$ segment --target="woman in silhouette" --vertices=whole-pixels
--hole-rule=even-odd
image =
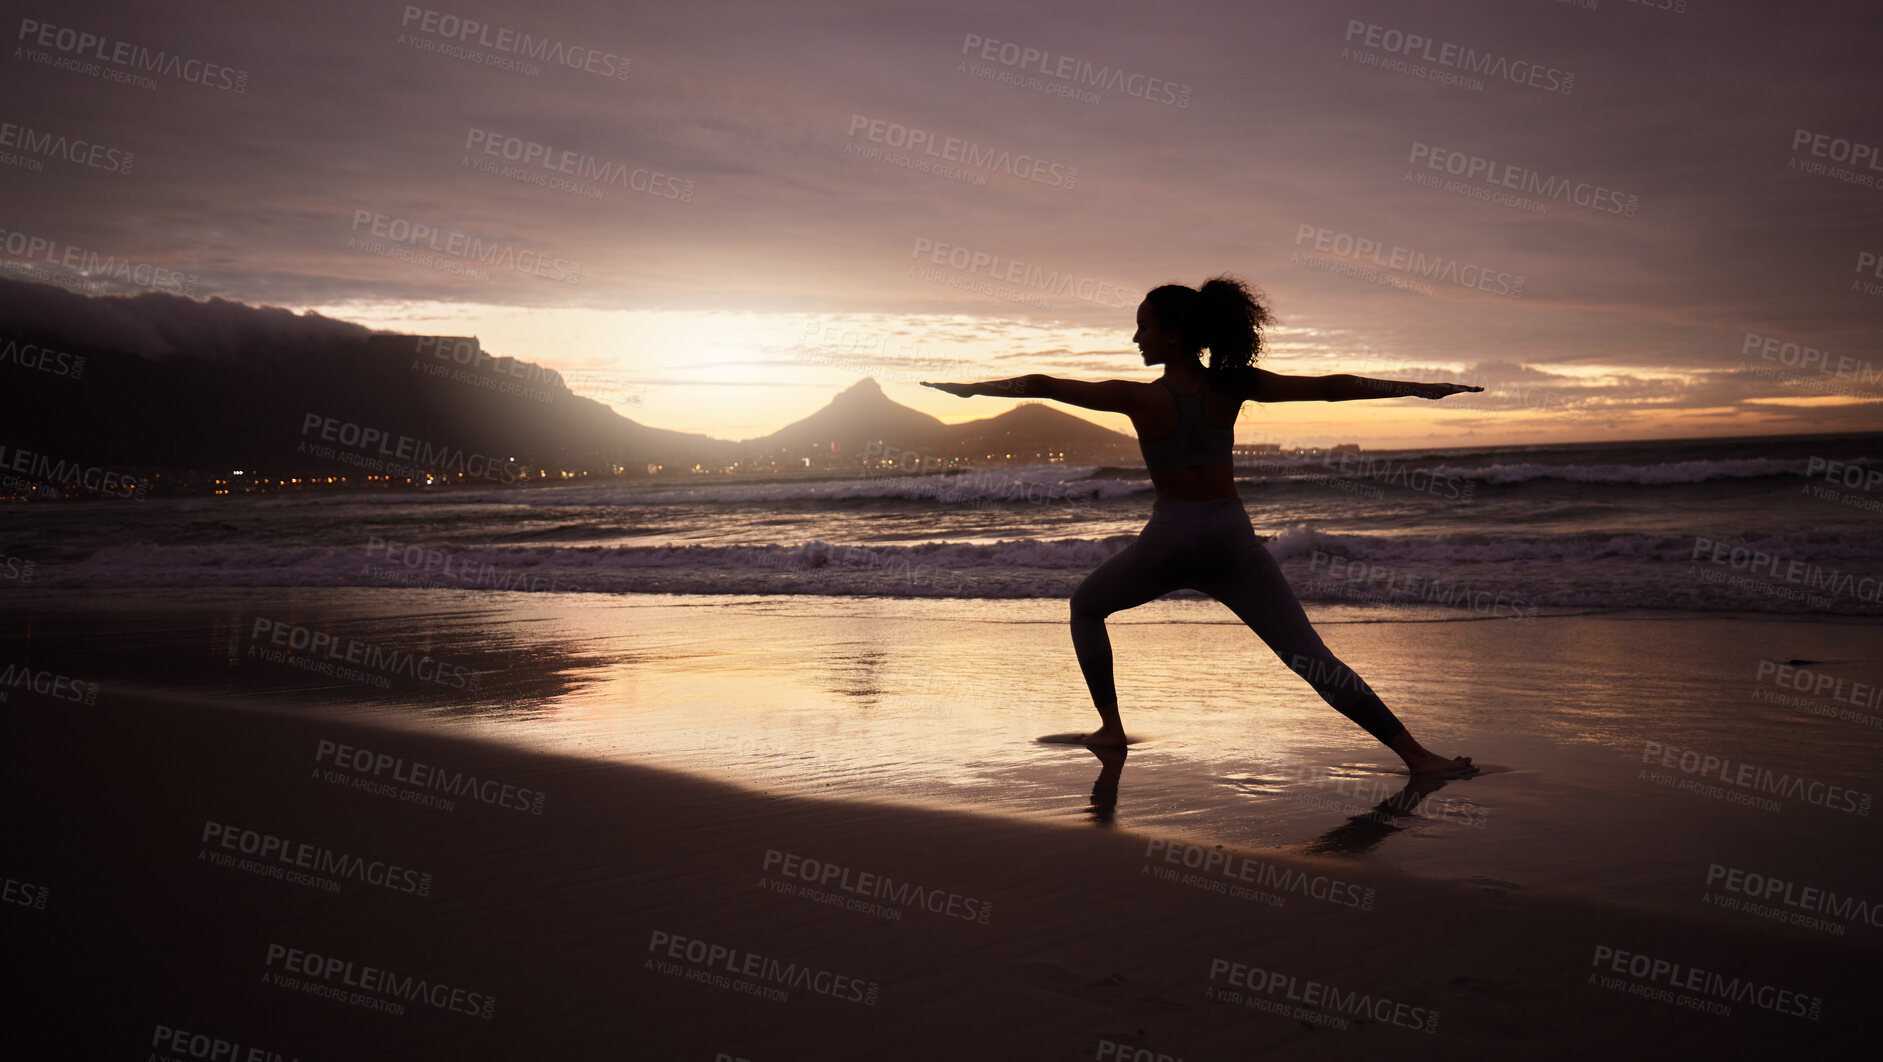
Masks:
[[[1469,757],[1444,758],[1423,747],[1368,686],[1323,644],[1271,554],[1256,538],[1233,481],[1233,425],[1243,402],[1330,401],[1411,396],[1434,400],[1481,387],[1374,380],[1346,374],[1293,378],[1253,367],[1270,314],[1257,296],[1233,276],[1210,279],[1200,290],[1173,284],[1154,288],[1137,308],[1136,344],[1146,366],[1163,365],[1159,381],[1074,381],[1038,374],[981,383],[923,383],[957,396],[990,395],[1045,398],[1127,415],[1136,430],[1156,494],[1150,519],[1136,540],[1090,573],[1071,597],[1072,644],[1103,726],[1083,739],[1090,746],[1125,745],[1104,618],[1182,588],[1200,591],[1224,603],[1330,704],[1399,755],[1414,775],[1463,774],[1476,770]],[[1207,370],[1199,359],[1203,348],[1211,352]]]

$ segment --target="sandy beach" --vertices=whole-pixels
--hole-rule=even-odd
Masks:
[[[1213,785],[1176,739],[1210,740],[1176,716],[1123,767],[1076,748],[1032,745],[1056,766],[1000,776],[1051,789],[1058,812],[1026,813],[1024,801],[937,799],[932,784],[868,800],[878,736],[820,752],[852,763],[850,786],[755,773],[739,785],[642,763],[579,720],[584,695],[547,674],[579,669],[553,641],[531,683],[568,710],[520,718],[374,703],[357,682],[345,697],[317,684],[235,697],[176,692],[230,646],[194,636],[173,599],[168,630],[126,640],[146,679],[12,685],[5,704],[7,770],[23,813],[8,818],[6,934],[34,976],[22,1006],[89,998],[96,1010],[37,1057],[865,1059],[1211,1059],[1274,1051],[1311,1059],[1381,1051],[1412,1057],[1734,1054],[1796,1043],[1852,1043],[1879,975],[1868,856],[1876,820],[1797,795],[1775,812],[1706,791],[1678,765],[1624,763],[1640,732],[1618,734],[1602,754],[1547,729],[1473,741],[1495,773],[1445,787],[1408,812],[1368,812],[1386,768],[1337,726],[1320,726],[1328,774],[1267,781],[1280,844],[1252,844],[1226,815],[1167,807]],[[11,645],[30,616],[41,676],[87,622],[68,594],[7,612]],[[421,593],[398,605],[300,601],[300,617],[342,629],[372,610],[422,639]],[[803,732],[824,727],[835,708],[758,676]],[[932,749],[973,790],[975,750],[1003,742],[957,716],[968,756]],[[666,676],[649,664],[636,705],[671,762],[685,748],[643,704]],[[1364,646],[1370,625],[1329,626],[1329,639],[1393,672],[1397,657]],[[1693,700],[1661,709],[1650,730],[1694,746],[1681,716],[1705,707]],[[725,659],[695,681],[722,694],[741,670]],[[512,622],[556,612],[554,601],[507,601]],[[1612,637],[1587,617],[1558,621],[1591,645]],[[1837,920],[1809,889],[1859,898]],[[1062,706],[1016,720],[1015,734],[1065,717]],[[1680,622],[1635,625],[1674,646]],[[770,604],[772,630],[810,641]],[[1603,870],[1578,877],[1553,870],[1578,858]],[[719,634],[736,634],[740,608],[720,609]],[[754,715],[746,737],[762,739],[778,717]],[[1414,629],[1397,640],[1474,636]]]
[[[26,4],[0,69],[0,854],[0,1062],[1105,1062],[1861,1059],[1883,970],[1883,170],[1874,3],[1813,5],[1809,20],[1764,5],[1705,2],[1027,4],[195,3]]]

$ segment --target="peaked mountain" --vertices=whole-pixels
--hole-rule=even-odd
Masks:
[[[823,409],[768,435],[745,441],[751,448],[808,451],[835,441],[846,453],[878,440],[899,446],[917,447],[936,444],[947,437],[948,426],[938,419],[902,405],[888,398],[873,378],[866,377],[837,394]]]
[[[890,400],[873,378],[866,377],[837,395],[825,408],[772,434],[744,442],[750,454],[772,451],[858,455],[903,451],[928,456],[986,460],[990,453],[1003,464],[1010,452],[1016,463],[1030,463],[1036,454],[1069,453],[1071,462],[1128,460],[1137,452],[1134,439],[1033,400],[995,416],[953,425]]]

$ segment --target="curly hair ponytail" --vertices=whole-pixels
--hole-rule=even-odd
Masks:
[[[1195,355],[1205,347],[1211,351],[1205,378],[1223,389],[1236,390],[1245,382],[1262,348],[1261,329],[1274,320],[1260,292],[1226,273],[1206,281],[1199,290],[1171,283],[1152,290],[1146,297],[1161,328],[1177,333],[1186,351]]]

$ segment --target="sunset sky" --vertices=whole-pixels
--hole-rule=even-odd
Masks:
[[[342,317],[383,329],[480,337],[486,349],[558,368],[574,386],[646,424],[735,439],[773,432],[868,375],[893,399],[952,421],[995,414],[1012,400],[950,398],[915,381],[1051,375],[1152,380],[1130,344],[1135,304],[1150,287],[1231,272],[1264,289],[1279,320],[1263,362],[1276,371],[1459,380],[1487,391],[1445,400],[1246,408],[1239,439],[1423,446],[1883,429],[1883,37],[1873,4],[1695,1],[1022,4],[464,2],[190,3],[10,3],[0,100],[0,268],[71,285],[88,258],[137,263],[103,291],[174,290]]]

